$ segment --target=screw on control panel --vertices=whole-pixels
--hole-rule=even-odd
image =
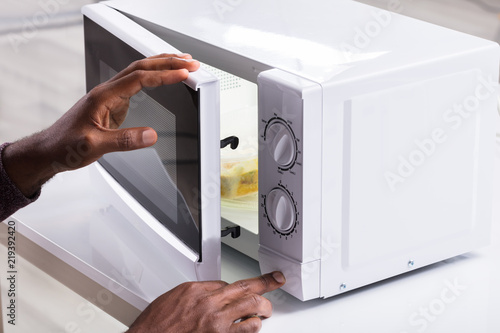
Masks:
[[[413,268],[415,263],[414,260],[409,260],[408,263],[408,268]]]
[[[342,283],[339,288],[341,292],[342,291],[345,291],[347,287],[348,286],[344,283]]]

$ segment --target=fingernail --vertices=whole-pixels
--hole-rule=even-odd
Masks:
[[[144,145],[150,146],[154,144],[156,142],[157,138],[156,132],[154,130],[150,129],[146,130],[145,130],[142,135],[142,138]]]
[[[192,59],[178,58],[180,60],[187,62],[195,62],[198,60]]]
[[[281,272],[273,272],[272,275],[273,277],[278,283],[283,284],[286,280],[284,276]]]

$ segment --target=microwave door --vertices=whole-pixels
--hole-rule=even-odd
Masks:
[[[103,157],[99,162],[113,178],[167,229],[196,254],[196,277],[201,280],[220,278],[220,192],[213,190],[220,188],[219,163],[219,87],[217,78],[202,70],[190,74],[187,82],[144,90],[131,98],[129,111],[122,127],[152,126],[158,133],[158,141],[153,147],[136,152],[113,153]],[[147,56],[163,53],[180,53],[179,51],[118,12],[103,5],[84,7],[87,80],[87,89],[109,79],[132,62]]]
[[[183,282],[197,280],[220,280],[220,156],[219,107],[219,83],[217,78],[202,70],[190,74],[185,82],[141,91],[131,99],[127,116],[122,126],[129,127],[146,126],[154,128],[158,134],[158,141],[154,146],[136,151],[107,154],[97,162],[84,169],[59,175],[44,188],[44,193],[37,203],[16,214],[17,220],[24,225],[31,239],[100,284],[140,309],[168,290]],[[178,53],[180,52],[110,7],[98,4],[83,7],[84,18],[87,90],[111,78],[135,60],[161,53]],[[56,227],[57,221],[64,225],[64,230]]]

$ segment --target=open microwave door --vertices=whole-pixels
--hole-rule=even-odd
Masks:
[[[13,218],[19,225],[19,230],[36,243],[141,310],[157,297],[180,283],[188,281],[220,279],[220,144],[219,121],[219,83],[217,78],[202,70],[190,74],[186,82],[149,89],[144,89],[131,98],[128,113],[122,127],[152,127],[158,132],[158,142],[152,147],[134,151],[107,154],[97,162],[81,170],[60,174],[44,187],[41,198],[34,204],[16,213]],[[158,54],[180,52],[115,10],[100,4],[83,7],[85,36],[87,90],[109,79],[136,60]]]

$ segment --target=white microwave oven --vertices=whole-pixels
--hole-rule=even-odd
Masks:
[[[280,2],[256,1],[177,2],[149,1],[110,1],[83,7],[88,90],[136,60],[161,53],[188,52],[203,65],[183,83],[142,91],[133,98],[124,126],[152,126],[160,137],[155,147],[132,152],[110,154],[83,170],[58,175],[45,189],[40,201],[14,215],[28,236],[106,287],[111,280],[122,286],[115,292],[140,309],[170,287],[187,280],[220,279],[220,240],[258,260],[262,273],[277,270],[283,271],[288,281],[282,289],[302,300],[329,297],[470,251],[489,243],[491,216],[496,112],[500,51],[495,43],[351,1]],[[221,199],[221,140],[228,136],[238,136],[240,143],[234,154],[253,146],[258,157],[258,192],[233,202]],[[223,226],[237,238],[221,237],[221,205]]]

